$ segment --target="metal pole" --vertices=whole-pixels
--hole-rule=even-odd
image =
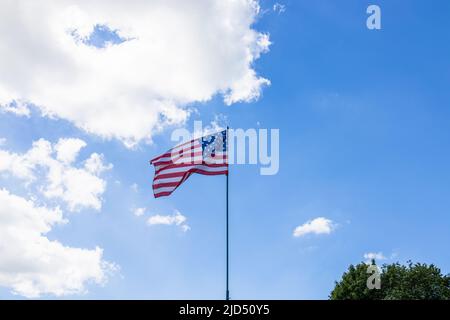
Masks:
[[[228,154],[229,138],[228,133],[229,127],[227,126],[226,138],[227,148],[227,154],[228,172],[226,176],[226,300],[230,300],[229,289],[229,222],[228,224],[229,218],[229,194],[228,190],[229,182],[229,163]]]

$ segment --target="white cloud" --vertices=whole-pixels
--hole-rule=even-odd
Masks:
[[[217,94],[222,94],[227,104],[258,99],[262,87],[270,82],[256,74],[252,66],[260,54],[268,51],[270,43],[269,36],[252,28],[259,11],[257,0],[236,0],[232,1],[216,0],[134,0],[126,1],[50,0],[34,1],[20,0],[3,2],[0,15],[0,103],[2,110],[24,115],[30,115],[26,103],[33,103],[44,115],[65,119],[88,132],[107,138],[119,138],[129,147],[142,140],[150,140],[153,134],[170,125],[183,123],[190,114],[188,107],[194,103],[207,101]],[[96,25],[106,25],[123,39],[128,40],[120,44],[108,44],[102,49],[86,44]]]
[[[335,224],[330,220],[326,218],[322,217],[319,217],[312,220],[306,222],[306,223],[295,228],[294,233],[293,232],[294,237],[300,237],[309,234],[330,234],[335,228]]]
[[[156,225],[173,225],[180,226],[183,231],[185,232],[191,229],[190,228],[186,223],[187,219],[187,218],[180,213],[179,211],[175,210],[175,214],[173,215],[154,215],[148,218],[147,223],[147,224],[151,226]]]
[[[231,85],[231,90],[225,96],[224,100],[227,105],[242,101],[247,102],[251,102],[256,100],[260,97],[261,91],[261,87],[265,85],[270,85],[270,81],[266,79],[262,78],[258,78],[253,70],[249,70],[242,78]]]
[[[76,158],[81,149],[87,145],[83,140],[70,138],[68,139],[60,139],[56,145],[55,144],[56,157],[58,160],[66,164],[71,164]]]
[[[0,189],[0,286],[10,287],[14,293],[32,298],[38,297],[44,294],[51,294],[59,296],[71,294],[78,294],[86,292],[86,283],[92,283],[101,284],[105,282],[109,273],[117,268],[114,264],[104,261],[102,257],[103,251],[98,247],[93,250],[68,247],[55,240],[50,240],[45,236],[55,225],[67,223],[59,208],[53,209],[36,205],[34,202],[12,194],[4,189]]]
[[[228,121],[226,116],[222,114],[216,114],[213,119],[210,123],[205,125],[202,121],[194,121],[194,129],[192,133],[188,136],[184,137],[185,138],[184,143],[193,139],[197,139],[223,130],[226,128]]]
[[[181,228],[183,232],[187,232],[187,231],[191,230],[191,227],[189,225],[183,224],[185,225],[181,225]]]
[[[56,199],[64,201],[67,205],[70,211],[78,211],[84,208],[92,208],[97,210],[101,209],[102,201],[101,197],[106,188],[106,181],[100,177],[101,172],[113,166],[104,164],[102,156],[95,153],[92,154],[85,163],[84,167],[76,167],[72,165],[76,159],[79,151],[86,145],[83,140],[73,139],[60,139],[56,145],[53,145],[48,141],[41,139],[33,143],[32,148],[23,154],[18,154],[0,150],[0,173],[4,172],[9,173],[18,178],[25,180],[27,184],[36,183],[37,187],[44,196],[49,199]]]
[[[135,183],[133,184],[132,184],[130,188],[135,192],[138,192],[139,189],[137,184]]]
[[[284,13],[286,10],[286,6],[282,4],[278,3],[275,3],[273,6],[273,11],[277,12],[279,14]]]
[[[185,217],[179,213],[174,214],[176,215],[165,215],[167,216],[157,215],[151,216],[148,220],[148,224],[151,225],[156,225],[160,224],[167,225],[171,225],[176,224],[174,225],[179,225],[185,222],[186,221],[186,217]]]
[[[146,208],[137,208],[133,210],[133,213],[134,215],[139,217],[144,215],[146,210]]]
[[[102,154],[94,153],[90,155],[90,156],[86,161],[84,166],[86,170],[92,174],[97,175],[101,174],[105,171],[110,170],[113,168],[113,164],[105,164],[104,157]]]
[[[3,112],[15,114],[17,116],[22,116],[29,117],[30,115],[30,110],[27,106],[27,104],[22,102],[18,103],[14,101],[9,100],[9,101],[2,100],[1,91],[1,86],[0,89],[0,111]]]
[[[7,141],[6,138],[0,138],[0,146],[4,146],[5,145]]]
[[[364,253],[364,259],[366,259],[366,263],[368,263],[370,264],[372,260],[385,260],[387,259],[382,252],[374,253],[375,252]]]

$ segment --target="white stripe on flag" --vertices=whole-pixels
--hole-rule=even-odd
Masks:
[[[173,187],[163,187],[156,189],[154,189],[154,194],[158,194],[164,192],[170,192],[177,188],[177,186]]]
[[[178,182],[182,180],[183,177],[181,175],[180,177],[166,178],[155,178],[155,181],[157,184],[168,183]]]

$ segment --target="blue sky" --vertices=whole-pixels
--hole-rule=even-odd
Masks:
[[[447,253],[450,221],[449,119],[450,91],[450,51],[448,17],[449,1],[436,1],[432,5],[420,0],[400,1],[292,1],[280,1],[287,9],[281,13],[272,12],[273,1],[261,1],[262,12],[253,28],[270,35],[271,49],[255,62],[253,68],[271,82],[256,102],[225,105],[219,94],[206,102],[193,104],[199,111],[190,116],[183,127],[192,130],[195,119],[209,124],[218,115],[227,119],[229,126],[237,128],[278,128],[280,132],[280,172],[273,176],[260,176],[258,166],[237,165],[230,168],[230,289],[232,299],[325,299],[349,264],[363,261],[365,252],[382,252],[386,259],[380,263],[410,260],[436,264],[446,273],[450,272],[450,260]],[[103,286],[89,284],[85,294],[64,296],[73,299],[223,299],[225,289],[225,177],[192,176],[169,198],[153,199],[151,187],[153,172],[147,161],[173,146],[170,127],[153,136],[153,145],[142,143],[131,151],[116,139],[107,140],[81,130],[67,120],[42,118],[34,111],[29,118],[0,112],[0,136],[6,139],[5,145],[11,152],[24,153],[39,137],[55,143],[61,137],[80,138],[88,143],[79,156],[86,159],[93,152],[102,153],[107,161],[115,166],[103,175],[108,183],[100,213],[90,209],[67,215],[71,223],[54,227],[47,236],[69,246],[85,248],[102,247],[104,259],[115,263],[121,267]],[[293,236],[294,228],[318,217],[326,217],[337,225],[330,234]],[[171,215],[177,210],[186,216],[191,230],[184,232],[176,226],[148,226],[145,219],[154,214]],[[366,28],[366,9],[369,4],[378,4],[382,11],[382,30],[372,32]],[[14,180],[0,180],[0,186],[21,194],[26,194]],[[22,298],[6,287],[0,287],[0,299]],[[147,209],[144,216],[136,217],[131,210],[142,207]],[[56,298],[48,293],[42,298]]]

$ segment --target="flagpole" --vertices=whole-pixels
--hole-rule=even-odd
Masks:
[[[229,154],[228,150],[229,142],[229,137],[228,135],[229,127],[227,126],[226,138],[227,152],[228,172],[226,176],[226,300],[230,300],[229,289],[229,222],[228,224],[229,218],[229,193],[228,189],[229,185],[229,157],[228,159]]]

